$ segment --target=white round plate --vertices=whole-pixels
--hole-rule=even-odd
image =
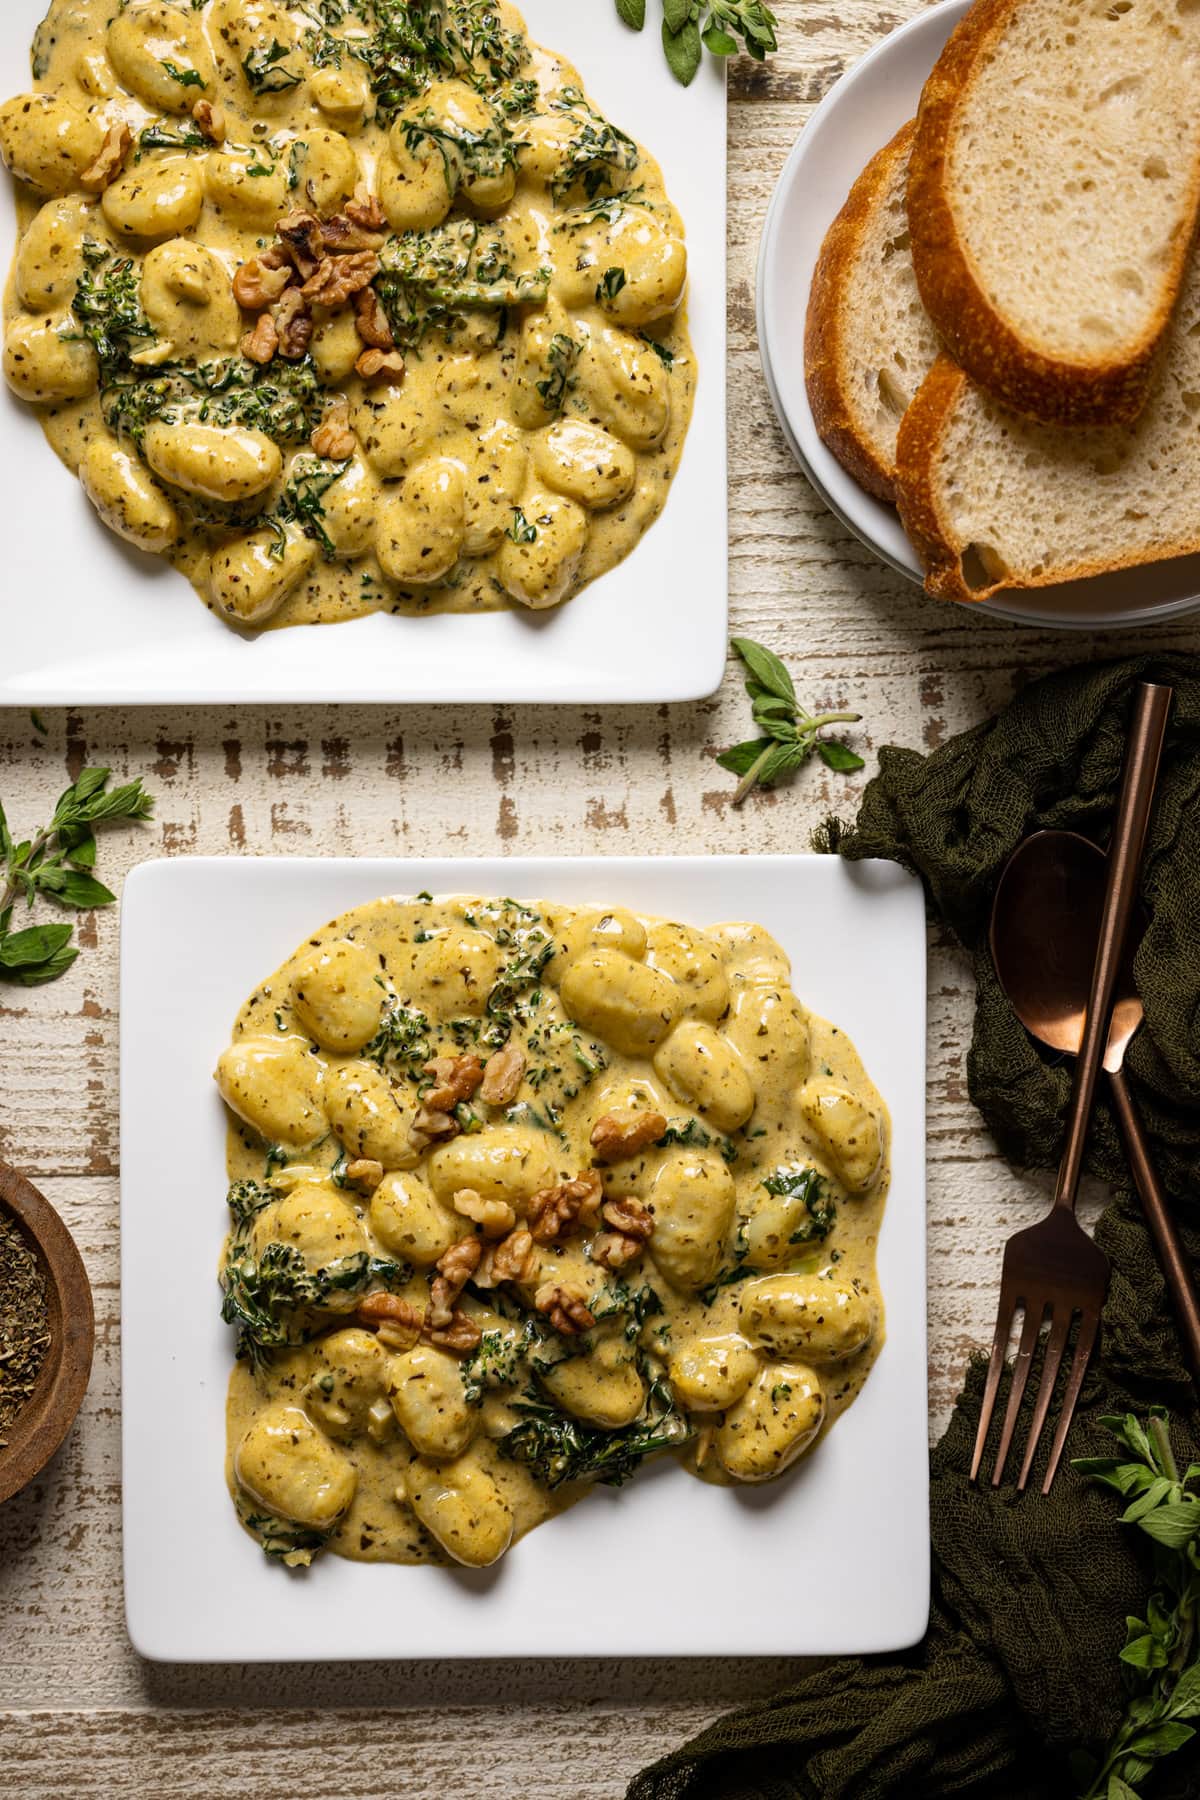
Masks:
[[[818,437],[807,398],[804,363],[804,322],[813,271],[826,232],[868,160],[916,112],[922,88],[950,32],[968,9],[968,0],[945,0],[890,34],[835,84],[809,120],[784,167],[768,213],[759,258],[757,303],[759,339],[765,376],[780,424],[799,463],[820,496],[843,523],[888,565],[917,584],[923,579],[920,565],[894,510],[869,496],[842,468]],[[1200,608],[1200,557],[1189,557],[1050,588],[1001,594],[981,605],[986,612],[1020,623],[1080,628],[1142,625]]]

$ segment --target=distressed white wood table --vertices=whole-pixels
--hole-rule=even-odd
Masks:
[[[40,1184],[74,1230],[96,1286],[98,1349],[89,1400],[65,1449],[33,1490],[0,1510],[0,1796],[32,1800],[84,1795],[292,1800],[305,1791],[359,1800],[465,1794],[472,1800],[617,1800],[631,1774],[734,1702],[770,1689],[795,1672],[789,1664],[448,1664],[429,1659],[399,1668],[159,1669],[143,1666],[124,1638],[120,1587],[117,1230],[117,913],[84,921],[85,954],[58,985],[31,993],[0,987],[0,1153]],[[154,824],[104,844],[101,873],[113,886],[136,860],[162,854],[781,852],[806,849],[811,828],[831,809],[852,810],[859,785],[812,766],[794,787],[731,812],[732,780],[713,765],[715,750],[746,735],[747,704],[732,671],[719,698],[694,707],[598,711],[281,708],[238,711],[47,712],[43,737],[25,712],[0,712],[0,791],[15,828],[40,824],[60,788],[85,760],[146,776],[159,801]],[[789,459],[764,390],[755,340],[752,282],[761,223],[776,176],[804,119],[841,71],[912,11],[863,1],[776,0],[783,50],[767,69],[741,62],[732,73],[730,358],[733,606],[736,630],[766,641],[788,659],[805,703],[860,708],[865,754],[890,741],[927,748],[996,709],[1031,675],[1077,660],[1153,645],[1200,648],[1200,625],[1183,622],[1130,638],[1037,633],[934,604],[880,567],[823,509]],[[935,933],[931,947],[929,1125],[931,1437],[941,1431],[969,1349],[990,1335],[1000,1244],[1044,1203],[1040,1185],[1011,1175],[966,1100],[964,1063],[971,1022],[970,980],[962,958]],[[187,1555],[187,1495],[172,1492],[164,1470],[164,1501],[178,1516],[181,1555]],[[164,1146],[164,1168],[186,1160],[186,1146]],[[686,594],[672,597],[687,631]]]

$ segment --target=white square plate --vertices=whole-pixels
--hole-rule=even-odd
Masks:
[[[470,861],[181,860],[143,865],[130,876],[124,895],[121,986],[122,1324],[125,1590],[129,1635],[141,1655],[165,1661],[404,1659],[416,1644],[448,1657],[867,1653],[911,1646],[926,1629],[929,1587],[924,1195],[925,925],[920,885],[890,864],[845,865],[833,857]],[[894,1178],[879,1249],[879,1275],[888,1315],[887,1340],[863,1393],[809,1461],[763,1490],[710,1488],[669,1463],[650,1469],[619,1494],[602,1488],[521,1542],[494,1570],[479,1573],[322,1560],[298,1577],[269,1562],[238,1526],[224,1480],[224,1403],[234,1344],[220,1317],[216,1266],[226,1222],[225,1119],[210,1075],[244,998],[318,923],[381,895],[423,891],[612,902],[701,924],[753,918],[774,933],[791,956],[798,995],[848,1030],[893,1113]],[[651,1607],[630,1607],[630,1592],[653,1592]],[[887,1506],[870,1471],[886,1471]],[[599,1572],[620,1566],[622,1580],[607,1583]]]
[[[10,498],[5,517],[6,636],[0,662],[0,705],[307,702],[647,703],[698,699],[716,690],[724,669],[728,623],[725,389],[726,335],[726,140],[724,75],[711,59],[688,91],[673,80],[652,30],[634,40],[608,0],[523,0],[532,37],[574,60],[597,103],[656,156],[687,227],[691,271],[689,316],[699,376],[695,417],[666,511],[627,561],[553,614],[506,613],[421,619],[377,615],[344,624],[238,636],[205,609],[183,577],[165,563],[127,548],[100,524],[76,481],[58,463],[32,413],[0,386],[0,485]],[[28,89],[30,43],[48,0],[5,0],[0,12],[0,98]],[[6,271],[16,230],[11,179],[0,169],[0,253]]]

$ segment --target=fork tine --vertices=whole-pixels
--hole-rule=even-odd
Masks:
[[[1042,1487],[1042,1495],[1048,1495],[1056,1475],[1099,1326],[1099,1312],[1095,1310],[1081,1314],[1074,1359],[1064,1396],[1062,1410]]]
[[[981,1463],[991,1422],[1016,1308],[1016,1300],[1011,1288],[1002,1280],[1001,1292],[994,1338],[969,1478],[972,1483],[976,1481]]]
[[[1069,1335],[1074,1309],[1067,1307],[1061,1307],[1051,1314],[1051,1330],[1047,1341],[1038,1394],[1017,1486],[1018,1492],[1024,1492],[1052,1400],[1059,1370]]]
[[[1010,1391],[992,1478],[992,1487],[999,1487],[1002,1480],[1030,1370],[1032,1358],[1046,1307],[1046,1300],[1040,1299],[1035,1303],[1026,1298],[1023,1326],[1017,1356],[1014,1363]]]

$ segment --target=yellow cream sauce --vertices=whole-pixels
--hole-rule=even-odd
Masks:
[[[874,1258],[890,1175],[888,1113],[844,1032],[807,1012],[791,990],[787,957],[761,927],[737,923],[698,929],[621,910],[427,896],[375,902],[340,917],[313,936],[245,1004],[216,1076],[231,1115],[228,1168],[243,1213],[222,1258],[226,1290],[259,1276],[275,1244],[311,1273],[396,1258],[408,1269],[384,1278],[394,1294],[425,1310],[441,1257],[464,1239],[526,1229],[554,1185],[598,1175],[606,1202],[628,1198],[653,1222],[648,1244],[617,1271],[602,1265],[603,1217],[537,1247],[515,1280],[468,1282],[458,1303],[483,1339],[470,1355],[366,1330],[356,1310],[380,1282],[369,1274],[315,1307],[282,1315],[290,1346],[236,1364],[228,1398],[228,1481],[243,1522],[274,1553],[302,1563],[323,1547],[354,1560],[491,1564],[527,1531],[586,1493],[592,1479],[549,1458],[513,1456],[532,1409],[552,1433],[579,1431],[590,1454],[647,1433],[704,1480],[762,1482],[811,1452],[861,1389],[884,1337]],[[449,1136],[428,1143],[418,1123],[434,1056],[491,1058],[503,1048],[517,1074],[496,1104],[472,1095]],[[595,1326],[564,1336],[538,1308],[554,1286],[584,1299]],[[646,1120],[652,1140],[615,1157],[600,1122]]]
[[[5,374],[14,390],[37,408],[49,441],[113,531],[180,568],[212,611],[238,630],[333,622],[380,610],[406,615],[557,606],[623,560],[663,510],[691,420],[697,377],[685,318],[686,242],[655,160],[592,109],[576,69],[530,40],[514,7],[485,0],[431,0],[423,9],[443,34],[480,25],[500,34],[505,62],[462,52],[405,98],[381,97],[375,0],[338,0],[334,6],[270,1],[54,0],[35,41],[33,89],[0,107],[0,151],[18,179],[21,239],[6,296]],[[382,204],[381,262],[435,245],[415,289],[403,289],[402,380],[363,380],[353,303],[309,306],[315,329],[307,359],[282,369],[312,376],[306,415],[285,431],[281,404],[230,412],[221,397],[279,374],[281,358],[257,372],[240,350],[260,315],[240,309],[231,292],[237,270],[274,247],[277,220],[298,209],[336,217],[357,192]],[[148,331],[98,356],[76,313],[79,280],[102,283],[125,263]],[[318,456],[308,429],[344,399],[354,442]],[[107,133],[125,123],[134,140],[112,180],[96,171]],[[173,395],[146,425],[145,384],[167,378]],[[204,102],[216,108],[219,141],[207,141],[192,112]],[[456,280],[443,271],[467,247]]]

